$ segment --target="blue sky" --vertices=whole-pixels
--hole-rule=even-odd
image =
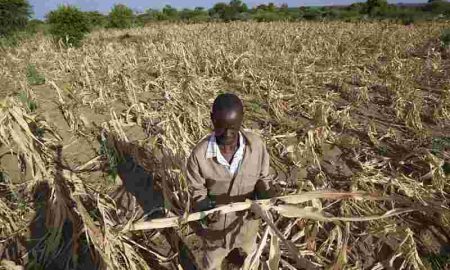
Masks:
[[[192,8],[198,6],[206,7],[209,8],[217,2],[222,2],[219,0],[199,0],[195,1],[191,0],[154,0],[152,1],[138,0],[61,0],[30,0],[30,2],[33,7],[35,17],[41,19],[51,10],[55,9],[59,4],[73,4],[79,7],[83,10],[98,10],[102,12],[107,12],[116,3],[123,3],[136,10],[142,11],[148,8],[162,8],[164,5],[169,4],[177,8]],[[245,1],[250,7],[259,4],[271,2],[278,3],[286,3],[290,6],[297,6],[334,5],[349,4],[357,0],[334,0],[330,1],[324,0],[307,0],[297,1],[293,0],[273,1],[249,0],[251,1]],[[396,0],[388,2],[419,3],[426,2],[426,0],[409,0],[395,1]],[[224,2],[228,2],[228,0],[221,0]]]

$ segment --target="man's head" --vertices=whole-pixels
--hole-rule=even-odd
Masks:
[[[222,145],[231,145],[237,142],[239,135],[239,131],[241,127],[243,119],[243,105],[241,100],[234,94],[226,93],[218,96],[215,100],[212,107],[211,118],[214,128],[215,135],[218,143]]]

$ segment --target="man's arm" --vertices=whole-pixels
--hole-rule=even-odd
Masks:
[[[188,160],[187,165],[187,179],[189,191],[192,199],[193,200],[192,205],[194,212],[206,210],[211,208],[214,206],[208,197],[205,179],[202,176],[200,172],[199,165],[198,161],[195,154],[191,154]]]

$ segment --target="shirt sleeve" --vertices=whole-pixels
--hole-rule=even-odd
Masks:
[[[274,195],[272,191],[272,185],[273,177],[270,173],[270,156],[267,150],[267,148],[265,144],[263,142],[263,146],[261,162],[261,170],[259,179],[256,184],[255,188],[257,199],[266,199],[271,197]]]
[[[187,165],[186,173],[189,191],[192,199],[192,207],[195,212],[200,211],[206,210],[212,208],[213,206],[210,200],[207,195],[208,195],[206,186],[206,182],[204,178],[201,174],[198,161],[195,155],[192,153],[188,160]]]

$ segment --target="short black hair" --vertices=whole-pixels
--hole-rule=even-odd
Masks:
[[[226,93],[218,95],[214,101],[212,108],[212,113],[225,110],[232,110],[236,109],[243,113],[243,104],[241,100],[237,95],[230,93]]]

